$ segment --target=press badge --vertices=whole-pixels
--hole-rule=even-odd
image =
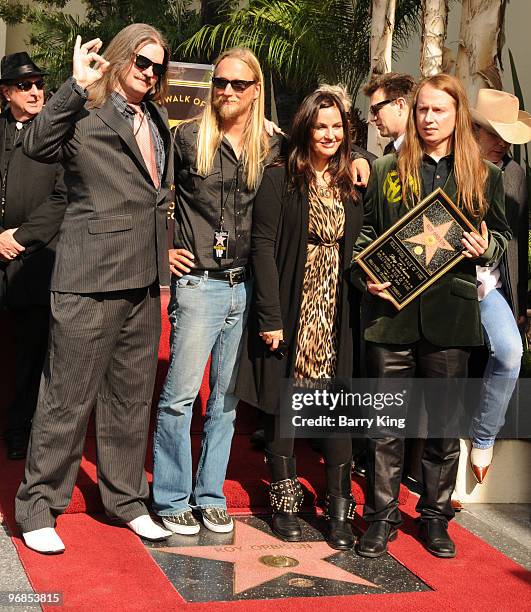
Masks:
[[[227,259],[228,255],[228,248],[229,232],[223,229],[219,229],[214,232],[213,251],[213,258],[219,261],[223,259]]]

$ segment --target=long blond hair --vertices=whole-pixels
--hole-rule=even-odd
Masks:
[[[104,52],[103,56],[110,64],[107,70],[100,79],[88,88],[89,96],[89,107],[102,107],[110,94],[116,87],[131,67],[135,52],[145,44],[158,44],[164,49],[164,66],[168,65],[170,55],[168,45],[161,33],[150,25],[139,23],[135,23],[124,28],[113,38]],[[167,71],[159,77],[155,86],[145,97],[161,104],[167,90],[168,80]]]
[[[488,171],[473,132],[468,100],[464,88],[458,78],[445,74],[439,74],[424,79],[415,88],[407,123],[405,140],[400,148],[398,159],[398,170],[404,201],[410,191],[414,201],[419,201],[421,180],[420,171],[423,153],[423,143],[418,133],[416,121],[416,111],[420,90],[426,85],[445,92],[454,99],[456,107],[456,123],[453,137],[454,171],[457,190],[457,205],[464,210],[474,219],[484,219],[488,205],[484,193]]]
[[[214,62],[214,73],[218,63],[227,58],[235,58],[245,63],[252,71],[255,81],[260,84],[259,96],[253,102],[247,123],[245,127],[243,137],[242,160],[247,188],[252,191],[257,187],[263,171],[263,164],[269,151],[269,139],[264,129],[264,78],[258,61],[254,54],[247,48],[232,48],[222,53]],[[197,153],[197,169],[200,174],[207,174],[212,170],[214,158],[223,138],[219,117],[212,105],[213,86],[211,86],[208,98],[206,102],[204,111],[199,121]]]

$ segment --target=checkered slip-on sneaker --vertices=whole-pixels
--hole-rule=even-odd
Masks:
[[[214,532],[221,533],[227,533],[232,531],[234,527],[234,524],[232,519],[224,508],[219,508],[216,507],[212,508],[202,508],[201,511],[203,522],[205,527]]]
[[[166,528],[174,533],[185,535],[193,535],[198,533],[200,529],[200,524],[195,518],[190,510],[187,510],[175,515],[161,517],[163,523]]]

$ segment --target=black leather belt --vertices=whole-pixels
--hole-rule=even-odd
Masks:
[[[221,280],[228,281],[230,286],[243,282],[250,278],[251,276],[249,267],[240,267],[226,270],[199,270],[195,269],[191,270],[189,274],[198,277],[202,277],[208,274],[208,277],[217,280]]]

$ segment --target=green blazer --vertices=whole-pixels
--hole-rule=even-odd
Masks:
[[[512,234],[505,218],[502,172],[492,164],[485,162],[488,168],[488,176],[485,192],[489,207],[485,220],[489,231],[489,246],[482,256],[473,260],[465,259],[461,261],[403,309],[399,312],[392,303],[368,293],[366,289],[366,275],[359,265],[352,263],[352,280],[355,286],[366,294],[368,321],[364,331],[365,340],[377,343],[405,345],[413,343],[423,338],[434,345],[442,347],[469,347],[483,344],[483,338],[476,284],[476,265],[488,266],[498,261],[503,253]],[[364,201],[364,225],[354,248],[354,257],[410,210],[413,205],[411,200],[408,208],[402,201],[395,153],[383,157],[374,162]],[[443,189],[453,201],[457,201],[457,188],[452,171]]]

